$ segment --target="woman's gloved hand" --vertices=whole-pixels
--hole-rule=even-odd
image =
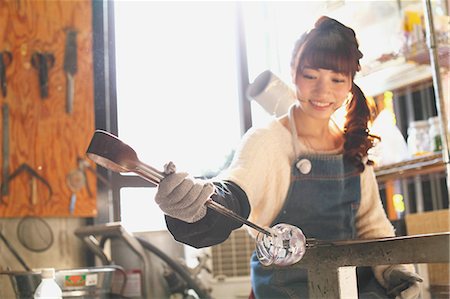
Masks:
[[[215,191],[215,187],[212,183],[202,180],[196,179],[189,177],[187,173],[172,173],[162,179],[159,185],[155,200],[163,212],[167,215],[180,220],[191,223],[198,221],[206,215],[207,209],[205,203]]]
[[[424,281],[420,276],[413,272],[408,271],[403,265],[392,265],[383,272],[383,276],[387,284],[387,291],[389,295],[393,295],[397,299],[415,299],[419,297],[421,287],[420,282]]]

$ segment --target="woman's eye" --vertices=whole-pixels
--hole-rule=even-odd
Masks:
[[[344,79],[333,79],[331,80],[335,83],[344,83],[347,81]]]
[[[303,77],[307,79],[314,79],[315,77],[315,76],[307,74],[303,74]]]

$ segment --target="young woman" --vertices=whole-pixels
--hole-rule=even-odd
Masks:
[[[211,246],[224,241],[240,224],[206,208],[204,204],[207,199],[211,198],[242,216],[263,227],[270,227],[278,223],[288,223],[300,228],[307,237],[327,240],[386,237],[395,235],[393,228],[386,216],[379,195],[378,187],[371,163],[367,158],[367,152],[372,147],[374,138],[369,132],[367,127],[371,114],[368,104],[361,90],[352,80],[360,67],[359,61],[362,57],[354,31],[335,20],[327,17],[320,17],[313,29],[303,35],[295,45],[291,64],[293,81],[297,89],[297,103],[291,107],[288,114],[273,121],[265,128],[253,128],[246,133],[230,167],[219,177],[212,182],[190,178],[186,173],[172,173],[162,180],[155,199],[165,213],[168,228],[176,240],[195,247]],[[262,266],[254,253],[251,260],[252,289],[256,298],[308,298],[307,271]],[[375,281],[370,269],[358,269],[359,285],[360,297],[386,298],[385,288],[391,288],[403,281],[418,276],[404,265],[374,267]],[[330,118],[341,105],[346,105],[346,121],[342,132]],[[417,298],[420,289],[418,283],[413,283],[401,293],[402,298]]]

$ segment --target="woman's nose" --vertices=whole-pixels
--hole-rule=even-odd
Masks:
[[[329,82],[326,81],[328,80],[319,79],[317,82],[316,91],[320,94],[328,94],[330,90],[330,86]]]

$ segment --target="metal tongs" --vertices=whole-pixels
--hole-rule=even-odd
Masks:
[[[97,164],[115,172],[122,173],[133,173],[158,186],[160,182],[167,174],[155,168],[140,161],[135,151],[129,146],[112,134],[102,130],[96,130],[92,138],[86,154],[89,158]],[[208,207],[225,216],[229,217],[258,231],[268,236],[274,235],[271,232],[251,222],[223,206],[210,199],[204,204]]]

